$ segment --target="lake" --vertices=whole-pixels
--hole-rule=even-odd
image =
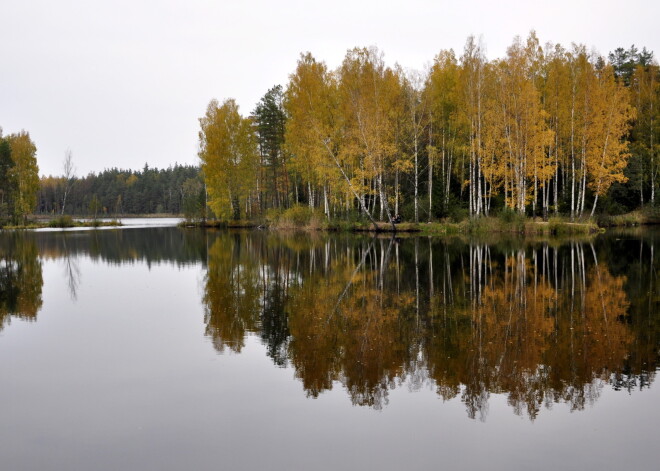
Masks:
[[[0,233],[0,470],[203,470],[432,469],[657,469],[657,431],[660,420],[660,388],[656,381],[660,349],[660,263],[654,249],[660,242],[660,230],[612,231],[594,238],[535,240],[402,237],[337,234],[287,234],[264,231],[209,231],[177,228],[169,221],[139,221],[118,229]]]

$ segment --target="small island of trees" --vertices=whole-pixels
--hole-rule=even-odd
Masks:
[[[335,71],[308,53],[302,55],[285,88],[276,85],[266,93],[249,116],[242,116],[234,99],[212,100],[200,122],[200,156],[210,209],[222,219],[272,219],[306,211],[321,215],[326,220],[385,222],[394,225],[398,215],[415,222],[509,214],[544,219],[563,216],[575,220],[625,213],[656,205],[660,95],[658,64],[647,49],[618,49],[605,58],[575,44],[567,49],[558,44],[542,45],[533,31],[525,41],[515,38],[504,58],[487,61],[483,46],[470,36],[460,58],[451,50],[441,51],[425,73],[387,66],[377,48],[356,48],[348,51],[341,65]]]

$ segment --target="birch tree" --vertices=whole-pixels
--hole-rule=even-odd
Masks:
[[[543,104],[548,120],[548,125],[553,133],[553,139],[549,147],[548,155],[549,159],[554,161],[554,174],[551,189],[555,216],[559,213],[560,199],[560,188],[562,197],[566,187],[568,170],[570,163],[567,159],[570,155],[569,145],[571,141],[571,133],[572,127],[571,114],[572,108],[570,71],[568,65],[568,52],[559,45],[548,45],[546,53],[547,58],[546,67],[546,79],[543,89]],[[545,198],[549,198],[548,193]]]
[[[217,215],[237,219],[241,217],[243,205],[254,187],[258,166],[257,141],[251,120],[241,116],[236,102],[232,99],[226,99],[220,107],[216,99],[209,103],[205,116],[200,119],[201,130],[199,134],[200,145],[199,156],[201,160],[209,197],[209,205]]]
[[[640,180],[640,204],[644,204],[643,190],[645,181],[650,186],[650,203],[655,206],[656,188],[660,166],[658,162],[658,155],[660,151],[660,68],[656,63],[647,65],[638,65],[634,73],[631,86],[632,102],[637,111],[637,119],[632,131],[634,139],[634,149],[643,163],[642,174]]]
[[[398,172],[411,170],[413,179],[413,200],[414,222],[419,222],[420,171],[420,164],[423,148],[425,130],[428,124],[428,103],[423,92],[425,77],[420,71],[410,71],[406,74],[398,72],[402,79],[402,89],[405,100],[403,106],[404,111],[402,116],[404,124],[403,131],[407,137],[402,157],[395,162],[397,175],[397,186],[396,190],[398,195]],[[398,198],[395,213],[398,214]]]
[[[396,104],[401,102],[397,99],[401,92],[399,79],[393,70],[385,66],[382,55],[376,48],[370,49],[353,49],[348,52],[339,71],[341,108],[344,115],[347,143],[341,150],[346,159],[360,162],[359,167],[363,178],[372,182],[379,201],[382,219],[383,213],[394,229],[393,215],[390,206],[387,179],[397,152],[395,135],[396,121]]]
[[[483,146],[484,94],[485,87],[484,76],[487,63],[482,44],[476,42],[474,37],[470,36],[467,40],[461,60],[461,74],[460,81],[462,88],[462,103],[461,107],[468,125],[469,164],[468,177],[463,183],[468,185],[469,212],[471,216],[480,216],[484,211],[484,190],[482,186],[483,179],[482,170]]]
[[[373,219],[360,195],[363,191],[353,177],[353,168],[350,162],[345,161],[344,155],[340,153],[344,140],[344,133],[341,113],[339,109],[338,84],[335,75],[328,70],[325,63],[317,61],[310,53],[301,55],[295,72],[291,75],[286,93],[285,106],[288,116],[285,134],[286,147],[291,155],[291,167],[307,182],[308,204],[313,207],[317,190],[320,186],[323,199],[324,211],[329,217],[329,192],[334,190],[339,194],[350,194],[357,200],[363,213],[375,224]]]
[[[27,222],[27,216],[35,210],[37,192],[39,188],[39,170],[36,158],[36,147],[28,132],[22,131],[16,134],[12,134],[7,137],[11,151],[11,157],[14,164],[10,170],[15,184],[15,195],[13,199],[14,218],[17,222],[22,220],[24,224]]]
[[[73,184],[75,180],[75,167],[73,163],[72,153],[69,148],[65,153],[65,158],[63,162],[63,186],[64,184],[61,212],[62,216],[64,214],[66,203],[67,197]]]
[[[428,162],[427,166],[428,178],[428,204],[429,222],[433,213],[433,177],[435,168],[439,168],[442,199],[441,204],[444,213],[448,213],[451,188],[452,173],[455,169],[455,161],[456,155],[460,150],[461,131],[464,127],[463,114],[459,114],[459,66],[453,50],[444,50],[437,55],[431,68],[424,92],[428,106],[427,110],[429,117]]]
[[[624,138],[630,127],[634,112],[629,102],[628,92],[621,83],[615,82],[613,67],[608,65],[598,72],[597,87],[595,91],[593,113],[588,133],[589,144],[587,154],[589,173],[589,187],[594,194],[594,198],[591,215],[593,217],[599,197],[603,195],[614,182],[623,182],[627,180],[623,173],[630,155],[627,151],[628,143]]]

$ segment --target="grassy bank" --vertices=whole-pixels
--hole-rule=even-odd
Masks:
[[[555,217],[551,218],[547,221],[537,220],[516,216],[512,218],[508,217],[487,217],[469,220],[461,223],[464,227],[461,232],[472,234],[505,233],[515,233],[523,235],[573,235],[594,234],[603,230],[593,221],[588,221],[574,222],[567,219]]]
[[[619,215],[603,215],[599,216],[598,221],[599,226],[604,227],[632,227],[646,225],[655,225],[660,224],[660,208],[656,207],[648,207],[628,213]]]
[[[602,230],[595,222],[581,222],[577,223],[559,219],[552,219],[547,222],[521,218],[520,220],[510,221],[493,217],[482,217],[464,221],[457,223],[453,222],[411,223],[396,224],[396,232],[419,232],[425,235],[452,235],[456,234],[477,235],[497,233],[502,234],[537,235],[571,235],[594,234]],[[367,225],[354,229],[358,231],[374,231],[373,225]],[[379,229],[385,232],[392,231],[391,225],[379,225]]]
[[[192,221],[186,221],[184,220],[178,224],[179,227],[188,228],[218,228],[223,229],[230,228],[234,229],[243,228],[253,228],[266,227],[263,221],[241,220],[214,220]]]
[[[313,231],[374,232],[419,233],[431,236],[456,235],[460,234],[473,235],[498,233],[505,234],[517,234],[525,236],[552,235],[581,235],[598,233],[603,230],[593,221],[573,222],[563,218],[552,218],[548,221],[534,220],[509,213],[496,217],[482,217],[456,222],[447,221],[443,222],[422,223],[402,222],[393,226],[385,222],[378,222],[375,228],[371,222],[359,221],[328,221],[323,214],[306,207],[295,207],[282,212],[271,213],[264,220],[252,221],[217,221],[183,222],[180,226],[187,227],[235,228],[265,228],[282,231],[297,230]]]

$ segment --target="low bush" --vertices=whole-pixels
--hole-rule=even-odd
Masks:
[[[272,221],[272,225],[280,229],[295,229],[299,228],[314,229],[320,229],[328,225],[325,216],[321,213],[313,208],[301,205],[296,205],[286,210],[277,216],[275,220]]]
[[[622,226],[636,226],[644,224],[646,221],[646,216],[640,211],[633,211],[633,212],[617,215],[607,215],[603,214],[598,217],[598,224],[603,227]]]
[[[448,216],[451,222],[459,223],[468,219],[469,217],[469,212],[467,208],[457,205],[449,207]]]
[[[48,226],[54,228],[67,228],[75,226],[75,222],[71,216],[67,215],[63,215],[48,222]]]
[[[526,219],[525,215],[509,207],[505,207],[499,212],[498,218],[503,227],[503,229],[515,232],[522,232],[525,227]]]

